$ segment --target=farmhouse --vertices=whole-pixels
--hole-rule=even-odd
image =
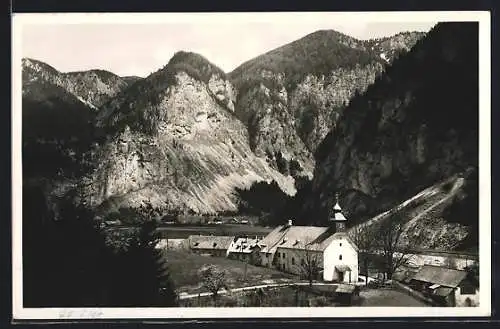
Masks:
[[[478,280],[466,271],[458,270],[432,265],[425,265],[410,279],[410,286],[414,289],[421,292],[425,295],[430,297],[443,306],[477,306],[479,303],[479,289]]]
[[[192,235],[187,238],[187,242],[190,250],[194,253],[206,255],[216,256],[223,257],[227,257],[232,244],[234,243],[235,237],[233,236],[210,236],[196,235]]]
[[[259,240],[256,238],[240,237],[236,237],[230,247],[228,251],[228,256],[229,258],[247,262],[255,264],[258,257],[257,244]]]
[[[302,275],[307,275],[313,271],[315,279],[348,283],[354,283],[358,281],[358,248],[348,236],[345,229],[346,218],[342,213],[338,200],[334,208],[334,215],[330,220],[333,225],[329,227],[305,226],[293,226],[291,219],[287,225],[278,226],[258,243],[261,266],[274,267],[282,271]]]

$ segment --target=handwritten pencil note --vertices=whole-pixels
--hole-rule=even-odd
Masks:
[[[63,309],[59,311],[58,315],[59,319],[98,319],[102,317],[104,313],[100,310],[94,309]]]

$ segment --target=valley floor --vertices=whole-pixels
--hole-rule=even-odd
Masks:
[[[291,282],[297,279],[293,275],[281,272],[270,268],[255,266],[236,260],[220,257],[203,256],[180,250],[170,250],[165,253],[171,276],[179,293],[185,293],[193,294],[207,291],[202,287],[198,272],[203,266],[210,264],[216,265],[219,268],[226,271],[227,283],[230,289],[257,285],[283,283]]]
[[[170,268],[171,276],[175,283],[183,307],[195,307],[214,306],[209,292],[202,285],[198,272],[204,265],[213,264],[226,271],[226,275],[229,291],[221,290],[217,307],[239,307],[252,306],[254,295],[259,287],[266,291],[262,306],[278,307],[293,306],[338,306],[337,302],[332,300],[318,301],[326,305],[315,305],[319,297],[302,293],[298,296],[293,286],[301,286],[305,287],[309,284],[293,275],[281,272],[273,269],[246,264],[237,260],[219,257],[203,256],[180,250],[170,250],[164,253]],[[360,297],[355,306],[380,307],[388,306],[415,307],[429,306],[407,294],[391,288],[382,288],[374,289],[361,286]],[[336,285],[325,283],[314,283],[319,288],[327,290],[329,285]]]

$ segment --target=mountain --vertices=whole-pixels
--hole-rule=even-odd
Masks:
[[[124,77],[120,77],[129,85],[130,85],[134,83],[139,80],[143,79],[142,77],[136,76],[122,76]]]
[[[287,174],[288,165],[278,165],[279,161],[287,163],[294,160],[300,164],[302,176],[312,176],[314,165],[314,151],[330,129],[334,128],[343,110],[355,94],[364,92],[367,88],[384,69],[385,65],[393,60],[399,53],[409,50],[424,33],[410,32],[378,40],[362,41],[332,30],[320,30],[288,44],[268,52],[242,64],[228,75],[238,94],[235,109],[236,115],[247,125],[252,149],[260,156],[266,156],[270,164]]]
[[[439,23],[407,53],[394,60],[367,90],[364,94],[355,96],[343,112],[335,128],[331,130],[315,152],[316,167],[310,193],[304,208],[304,218],[319,218],[325,220],[335,192],[340,192],[343,205],[353,222],[363,222],[377,214],[401,208],[407,221],[406,231],[424,237],[423,247],[448,250],[459,247],[465,242],[477,245],[478,210],[477,206],[478,132],[478,23]]]
[[[102,70],[92,70],[77,72],[71,72],[63,73],[43,62],[28,58],[22,58],[23,74],[23,82],[27,85],[33,81],[42,80],[62,88],[73,95],[83,103],[92,108],[97,109],[104,105],[106,102],[128,87],[131,80],[126,81],[120,77],[108,71]]]
[[[257,212],[259,207],[251,204],[250,200],[259,200],[269,211],[269,204],[251,194],[260,187],[272,190],[280,204],[296,192],[297,181],[301,184],[312,177],[315,161],[313,155],[324,136],[335,126],[353,96],[363,93],[384,70],[387,64],[409,49],[424,34],[411,32],[377,40],[358,40],[334,31],[319,31],[244,63],[228,75],[199,54],[181,51],[176,53],[165,67],[147,77],[121,77],[103,70],[62,73],[44,63],[30,59],[23,59],[23,94],[35,102],[34,109],[57,103],[59,118],[40,122],[42,127],[52,127],[58,132],[68,116],[77,113],[72,119],[75,123],[61,139],[77,141],[80,146],[72,145],[63,151],[74,157],[72,168],[81,162],[83,169],[70,175],[78,186],[79,199],[96,207],[103,213],[148,204],[158,209],[159,216],[172,211],[208,214],[240,210],[242,201],[245,207]],[[276,182],[269,186],[255,184],[264,181]],[[36,147],[27,152],[28,157],[37,152]],[[27,128],[37,123],[26,121]],[[278,196],[280,189],[288,196]],[[65,178],[70,174],[62,173],[59,178]],[[82,134],[74,137],[68,133]],[[41,117],[46,109],[38,113]]]
[[[259,181],[276,181],[282,190],[292,195],[295,191],[293,178],[285,176],[269,166],[264,159],[257,156],[251,151],[246,127],[234,114],[234,89],[224,72],[200,55],[186,52],[177,52],[167,65],[144,79],[139,80],[107,103],[97,115],[96,126],[107,139],[102,145],[96,157],[97,169],[81,183],[81,198],[104,213],[130,207],[135,208],[145,204],[153,206],[161,216],[171,211],[179,211],[202,214],[238,210],[238,200],[234,192],[236,188],[244,189]]]

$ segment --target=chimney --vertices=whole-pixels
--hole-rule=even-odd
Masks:
[[[288,220],[288,225],[289,227],[292,226],[293,222],[292,220]]]

